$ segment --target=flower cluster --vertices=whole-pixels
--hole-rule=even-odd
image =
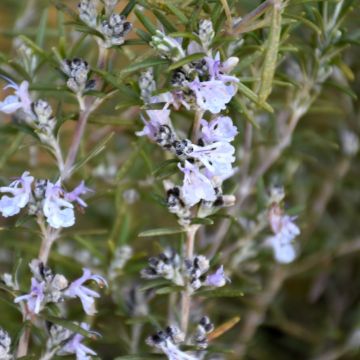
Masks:
[[[96,0],[81,0],[78,6],[80,19],[90,27],[100,33],[103,38],[98,40],[98,41],[101,46],[107,48],[114,46],[123,45],[125,36],[129,33],[132,27],[131,23],[127,21],[124,16],[113,12],[116,2],[111,0],[107,0],[105,3],[105,15],[101,15],[98,9]]]
[[[89,315],[93,315],[96,313],[95,306],[95,302],[94,298],[98,298],[100,295],[96,292],[86,287],[84,284],[91,280],[95,281],[99,286],[107,286],[106,280],[102,277],[91,273],[91,271],[87,269],[83,269],[83,274],[80,278],[69,284],[68,280],[62,274],[53,274],[52,270],[44,265],[40,260],[33,260],[30,264],[30,268],[32,272],[33,276],[31,280],[31,288],[29,293],[15,298],[15,303],[26,301],[29,312],[33,314],[37,314],[41,312],[48,303],[58,303],[66,299],[73,298],[79,298],[82,304],[84,311]]]
[[[148,263],[148,267],[143,269],[141,272],[141,276],[144,278],[149,279],[163,278],[171,281],[178,285],[184,285],[183,278],[181,272],[181,259],[179,255],[171,248],[167,248],[165,251],[156,257],[149,258]]]
[[[160,330],[155,334],[146,339],[147,344],[160,350],[167,356],[169,360],[194,360],[199,358],[199,357],[185,352],[180,349],[179,345],[185,342],[185,334],[179,330],[178,326],[167,326],[164,330]],[[208,336],[214,329],[214,325],[207,316],[203,316],[198,323],[195,331],[188,342],[199,350],[205,350],[208,346]]]
[[[186,259],[184,263],[185,267],[185,272],[188,279],[189,277],[189,285],[191,290],[193,291],[198,289],[202,286],[215,287],[221,287],[225,286],[227,282],[230,282],[230,280],[226,275],[222,266],[214,273],[204,276],[209,271],[210,267],[209,260],[205,256],[201,255],[197,255],[191,259]]]
[[[185,335],[175,326],[168,326],[166,329],[159,331],[154,335],[147,338],[146,342],[149,346],[154,347],[162,351],[166,355],[169,360],[197,360],[194,356],[189,355],[179,349],[178,345],[184,341]]]
[[[268,215],[269,219],[270,226],[275,236],[269,237],[266,241],[266,243],[273,248],[274,254],[275,259],[280,263],[289,263],[295,260],[297,253],[296,248],[293,242],[295,238],[300,234],[300,230],[294,222],[296,217],[291,217],[287,215],[283,214],[283,210],[281,208],[278,203],[272,203],[270,207]]]
[[[54,353],[58,356],[64,356],[72,354],[76,354],[76,360],[90,360],[92,355],[96,357],[97,353],[88,347],[83,344],[84,336],[78,333],[75,333],[61,326],[55,324],[51,324],[49,331],[49,337],[47,343],[47,349],[48,353]],[[81,323],[80,325],[84,330],[89,331],[90,327],[87,323]]]
[[[69,227],[75,224],[74,202],[83,207],[87,206],[80,196],[90,191],[82,181],[72,192],[66,192],[62,187],[59,179],[55,184],[48,180],[35,180],[27,170],[22,175],[22,176],[14,181],[8,186],[0,187],[0,193],[9,194],[0,197],[0,212],[5,217],[16,215],[22,209],[28,205],[28,210],[29,214],[34,215],[42,214],[46,219],[49,225],[54,228],[58,229],[62,227]]]
[[[234,155],[235,149],[230,143],[237,134],[237,129],[233,124],[231,118],[224,116],[218,116],[209,122],[204,119],[200,120],[201,126],[199,135],[198,146],[187,139],[179,139],[170,120],[170,110],[163,110],[147,110],[149,121],[144,120],[145,126],[143,130],[137,133],[138,136],[147,136],[158,144],[164,149],[171,152],[180,160],[179,169],[184,175],[183,185],[179,187],[175,186],[168,186],[168,207],[170,212],[177,214],[182,223],[188,222],[189,208],[201,202],[203,208],[201,212],[206,216],[212,213],[211,208],[222,206],[231,206],[235,200],[232,196],[228,197],[223,197],[221,186],[223,181],[233,174],[232,164],[235,159]]]
[[[71,60],[65,60],[62,64],[62,69],[64,73],[68,76],[67,85],[70,90],[77,94],[81,96],[86,90],[90,90],[94,88],[95,84],[95,80],[89,80],[88,78],[90,70],[89,65],[86,61],[78,58],[75,58]]]
[[[19,86],[11,80],[7,78],[6,79],[9,83],[5,88],[10,88],[14,89],[14,94],[6,97],[0,104],[0,112],[11,114],[18,112],[22,121],[28,126],[32,128],[41,142],[48,146],[58,162],[60,172],[64,166],[59,143],[55,133],[56,127],[56,120],[53,115],[53,111],[49,103],[41,99],[33,100],[29,92],[29,82],[23,81]]]
[[[204,111],[209,111],[213,114],[217,114],[221,111],[226,109],[226,104],[228,104],[237,91],[236,83],[240,80],[234,76],[228,75],[238,63],[238,58],[231,57],[222,63],[219,52],[213,55],[209,49],[214,36],[212,24],[209,20],[205,20],[200,23],[199,29],[198,42],[194,41],[190,42],[186,50],[183,49],[181,42],[166,35],[159,31],[152,37],[151,45],[159,51],[160,55],[166,57],[175,62],[188,55],[199,53],[204,53],[204,58],[185,65],[175,70],[172,76],[172,84],[174,89],[164,96],[151,98],[151,103],[158,102],[165,102],[178,108],[182,105],[189,109],[190,107]]]
[[[200,320],[196,329],[193,339],[194,344],[201,349],[206,349],[208,346],[208,336],[214,329],[214,325],[207,316],[203,316]]]
[[[22,110],[26,114],[32,115],[31,107],[32,101],[29,92],[29,84],[27,81],[23,81],[19,86],[11,80],[7,78],[6,79],[9,83],[4,89],[10,88],[14,89],[14,94],[7,96],[4,100],[0,102],[0,111],[8,114],[12,114],[18,110]]]
[[[205,256],[199,255],[195,256],[191,259],[186,259],[182,262],[181,258],[173,249],[167,248],[165,251],[156,257],[151,257],[148,261],[148,267],[143,269],[141,272],[142,278],[149,279],[163,278],[171,281],[178,286],[183,286],[188,282],[191,291],[198,290],[201,286],[222,287],[229,281],[225,274],[222,265],[215,273],[204,276],[210,270],[210,265],[209,261]],[[186,281],[187,278],[190,281]]]
[[[11,344],[11,339],[9,335],[6,331],[1,328],[0,329],[0,359],[3,360],[9,360],[13,359],[13,357],[10,352]]]
[[[177,61],[187,55],[198,53],[205,53],[202,60],[189,63],[174,71],[172,78],[173,90],[153,96],[156,86],[151,69],[140,76],[139,85],[143,101],[149,106],[155,103],[166,102],[165,108],[158,110],[145,110],[146,118],[142,117],[145,126],[142,131],[137,132],[137,136],[146,136],[179,159],[178,166],[184,177],[182,187],[167,182],[165,186],[167,191],[167,204],[170,212],[176,214],[181,225],[186,226],[190,224],[192,218],[190,208],[199,203],[198,217],[205,217],[210,215],[220,207],[233,205],[235,198],[231,196],[224,196],[222,192],[222,182],[233,174],[232,164],[235,160],[235,149],[231,143],[234,139],[238,132],[230,117],[219,114],[222,110],[226,109],[226,105],[236,93],[238,79],[233,76],[227,75],[236,64],[238,59],[234,58],[221,62],[219,53],[213,57],[209,48],[214,35],[211,22],[209,20],[201,22],[199,32],[199,43],[192,41],[185,52],[178,40],[165,35],[159,31],[153,36],[151,44],[165,57]],[[196,110],[197,116],[202,118],[197,119],[191,140],[179,137],[171,121],[170,103],[177,109],[182,105]],[[207,111],[213,114],[210,120],[205,119],[203,114]]]

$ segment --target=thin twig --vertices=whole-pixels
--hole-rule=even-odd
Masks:
[[[248,25],[253,21],[260,16],[272,6],[274,2],[274,0],[267,0],[252,11],[243,17],[238,23],[233,25],[232,32],[232,34],[239,34],[245,32]]]
[[[197,108],[195,115],[195,117],[192,129],[191,140],[193,143],[197,143],[198,138],[199,136],[200,122],[204,113],[205,112],[198,109]]]
[[[191,289],[189,285],[190,284],[186,284],[186,289],[182,292],[181,311],[181,328],[185,335],[187,332],[188,325],[190,313],[191,299]],[[192,225],[187,229],[184,256],[185,258],[190,259],[194,256],[194,246],[196,233],[199,228],[199,225]]]
[[[233,26],[233,21],[230,8],[228,3],[227,0],[220,0],[223,6],[224,10],[227,20],[227,28],[230,32]]]

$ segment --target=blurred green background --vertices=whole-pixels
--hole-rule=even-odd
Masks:
[[[219,359],[277,359],[360,360],[360,169],[359,154],[346,155],[340,137],[345,129],[359,137],[360,51],[360,4],[356,1],[341,25],[343,52],[333,60],[333,75],[323,84],[316,84],[319,96],[300,121],[289,147],[285,149],[280,159],[263,177],[235,215],[236,219],[225,234],[215,262],[222,260],[232,280],[231,288],[243,290],[244,296],[194,300],[194,317],[207,313],[217,326],[239,315],[241,321],[214,342],[215,349],[231,349],[233,353],[219,352]],[[176,226],[176,219],[169,215],[159,199],[163,197],[162,176],[155,176],[154,172],[165,159],[161,149],[133,135],[141,126],[138,107],[135,100],[121,93],[105,103],[92,117],[81,152],[83,157],[109,134],[114,133],[105,150],[85,165],[68,185],[71,189],[83,178],[95,192],[88,200],[88,207],[83,215],[78,213],[76,226],[63,232],[50,257],[50,266],[70,278],[77,276],[85,265],[107,276],[115,249],[126,244],[134,248],[134,254],[123,270],[119,271],[98,303],[98,315],[90,320],[93,328],[102,333],[102,338],[90,344],[104,360],[129,354],[138,323],[142,329],[137,349],[141,354],[150,352],[143,341],[158,325],[165,326],[168,313],[179,309],[169,307],[167,294],[155,296],[152,291],[138,291],[147,282],[140,279],[139,271],[145,266],[148,257],[157,254],[167,245],[180,249],[181,236],[137,237],[140,232],[150,229]],[[333,8],[335,1],[290,1],[286,9],[287,19],[293,20],[284,42],[272,95],[268,101],[275,110],[272,115],[258,108],[249,106],[260,129],[254,129],[253,162],[257,161],[264,145],[275,143],[278,135],[274,126],[300,81],[301,71],[294,63],[305,64],[309,73],[316,64],[316,36],[311,24],[319,25],[319,20],[311,14],[311,7],[324,11],[324,5]],[[1,0],[0,5],[0,44],[1,68],[12,73],[16,81],[24,80],[11,64],[16,64],[21,56],[15,37],[23,35],[35,40],[41,17],[47,21],[47,29],[42,44],[50,55],[52,46],[70,48],[79,38],[79,33],[74,30],[67,17],[57,11],[47,0]],[[297,221],[302,231],[299,241],[300,255],[293,265],[283,266],[275,264],[270,253],[259,245],[270,232],[266,228],[252,238],[244,221],[257,221],[257,215],[264,210],[263,194],[272,185],[283,185],[286,191],[285,207],[299,217]],[[51,158],[33,138],[12,125],[13,120],[1,114],[0,135],[0,184],[28,169],[37,177],[56,178],[56,169]],[[27,264],[37,254],[41,239],[31,218],[0,219],[0,272],[12,272],[16,266],[22,289],[26,291],[30,277]],[[64,149],[68,145],[76,117],[77,107],[75,99],[62,89],[64,82],[54,64],[44,62],[31,85],[36,94],[50,101],[64,123],[60,131]],[[244,46],[235,53],[244,62],[239,72],[240,80],[252,87],[260,67],[260,60],[251,61],[250,57],[264,42],[266,30],[258,29],[243,35]],[[15,338],[21,327],[21,315],[12,304],[11,297],[0,289],[0,325]],[[111,71],[122,69],[150,49],[147,45],[134,45],[111,51]],[[226,184],[230,192],[240,181],[246,119],[235,107],[229,110],[241,134],[237,138],[239,175]],[[202,229],[197,240],[197,252],[206,254],[211,246],[209,242],[223,218],[217,215],[215,224]],[[83,57],[95,68],[97,55],[95,42],[89,37],[73,55]],[[240,0],[232,2],[232,13],[243,16],[258,5],[260,1]],[[191,123],[191,113],[184,112],[173,115],[177,126],[187,131]],[[236,261],[243,248],[243,240],[249,237],[257,253]],[[75,301],[66,310],[68,319],[80,321],[83,317],[79,304]],[[44,331],[33,330],[33,352],[38,353],[44,341]],[[145,302],[144,297],[148,302],[148,310],[141,313],[134,304]],[[128,86],[136,88],[137,73],[126,80]],[[130,18],[135,28],[142,27],[132,13]],[[147,1],[162,10],[163,1]],[[77,1],[66,1],[74,10]],[[138,38],[133,31],[128,38]],[[119,10],[127,3],[121,0]],[[155,16],[148,14],[150,19],[155,23]],[[177,6],[181,6],[180,1],[172,1]]]

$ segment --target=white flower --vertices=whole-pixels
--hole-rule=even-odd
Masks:
[[[9,360],[13,359],[13,357],[10,353],[11,349],[11,339],[8,333],[0,327],[0,359],[3,360]]]
[[[237,87],[235,83],[240,81],[236,77],[225,74],[229,71],[237,64],[238,58],[230,58],[222,64],[220,60],[220,55],[218,52],[214,58],[209,56],[205,58],[208,67],[208,71],[211,79],[207,81],[200,81],[197,77],[193,82],[188,83],[188,87],[195,93],[197,105],[204,110],[209,110],[211,113],[216,114],[225,109],[227,104],[237,92]]]
[[[216,114],[226,109],[226,104],[229,103],[232,98],[236,92],[236,87],[232,85],[226,85],[223,81],[217,80],[203,81],[199,81],[199,79],[196,79],[188,84],[188,87],[195,93],[197,105],[204,110],[209,110],[211,113]]]
[[[95,356],[98,354],[97,353],[88,347],[81,343],[84,339],[84,336],[80,334],[74,334],[56,354],[60,356],[65,355],[72,354],[76,355],[76,360],[90,360],[92,359],[91,355]],[[81,323],[80,326],[84,329],[88,331],[91,327],[86,323]]]
[[[31,114],[31,105],[32,101],[29,94],[28,90],[29,84],[27,81],[23,81],[20,86],[15,83],[8,78],[9,84],[3,89],[12,88],[15,90],[14,95],[10,95],[5,98],[4,101],[0,102],[0,111],[9,114],[13,113],[21,108],[25,113]]]
[[[182,197],[185,202],[189,207],[193,206],[200,201],[203,200],[212,202],[216,200],[216,194],[213,186],[210,180],[206,176],[202,174],[198,168],[186,160],[184,167],[179,166],[180,170],[184,173],[184,182],[182,188]]]
[[[107,283],[105,279],[98,275],[94,274],[93,275],[89,269],[83,268],[83,275],[78,279],[71,283],[69,287],[66,290],[64,294],[66,296],[72,298],[78,297],[81,301],[83,306],[84,311],[89,315],[93,315],[96,313],[95,306],[95,302],[94,298],[101,297],[98,293],[84,286],[84,283],[90,280],[94,281],[100,286],[107,286]]]
[[[30,199],[31,193],[31,185],[34,179],[27,170],[25,171],[20,178],[16,180],[6,187],[0,187],[0,192],[4,193],[8,193],[13,196],[4,195],[0,200],[0,211],[4,217],[7,217],[15,215],[19,213],[21,209],[25,207],[28,203]]]
[[[284,263],[285,264],[290,263],[294,261],[297,255],[296,249],[293,243],[286,243],[282,242],[282,240],[278,235],[268,239],[270,246],[273,248],[275,260],[280,263]]]
[[[33,314],[38,314],[42,309],[44,305],[45,299],[45,295],[44,293],[46,284],[45,281],[38,281],[34,276],[31,280],[31,289],[29,294],[24,295],[16,297],[14,300],[15,303],[18,303],[22,301],[26,301],[27,303],[28,310]]]
[[[201,121],[202,128],[201,129],[201,136],[205,143],[208,144],[219,141],[230,142],[234,139],[238,132],[236,127],[234,126],[231,118],[226,116],[219,116],[209,122],[203,119]]]
[[[275,235],[270,237],[266,240],[266,244],[272,247],[274,252],[274,256],[276,260],[280,263],[289,263],[295,260],[297,254],[295,245],[293,243],[293,239],[300,234],[300,230],[297,225],[293,222],[294,218],[287,215],[279,216],[281,215],[276,214],[272,220],[270,217],[270,222],[274,231]]]
[[[216,272],[207,276],[205,280],[205,284],[206,286],[219,287],[223,287],[228,282],[230,282],[230,280],[225,274],[224,269],[222,264],[217,270]]]
[[[148,136],[151,140],[156,141],[159,132],[160,126],[166,125],[172,128],[170,117],[170,110],[162,109],[164,110],[151,110],[145,111],[150,120],[146,121],[144,118],[142,119],[145,125],[142,131],[136,132],[136,136]]]
[[[187,155],[199,160],[206,168],[211,176],[218,176],[222,178],[225,178],[232,174],[233,170],[231,165],[235,160],[234,154],[235,150],[233,146],[226,142],[216,142],[210,145],[202,146],[192,145],[193,150]]]
[[[64,199],[65,193],[61,186],[59,180],[55,185],[48,180],[45,195],[45,199],[43,205],[43,211],[49,225],[54,228],[58,229],[62,227],[69,227],[75,224],[74,206],[69,202]]]

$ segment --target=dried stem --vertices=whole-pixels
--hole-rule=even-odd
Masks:
[[[80,110],[80,114],[72,141],[65,163],[65,167],[62,176],[63,181],[67,179],[71,176],[73,166],[76,159],[77,155],[86,126],[90,114],[89,110]]]
[[[260,16],[274,4],[274,0],[267,0],[252,11],[243,17],[241,21],[234,25],[232,29],[232,34],[239,34],[245,32],[248,25],[254,20]]]
[[[61,151],[59,147],[54,146],[55,155],[58,162],[62,180],[68,179],[72,174],[74,162],[75,162],[80,145],[89,117],[105,99],[97,99],[93,100],[92,104],[86,104],[81,97],[79,100],[80,108],[80,115],[73,138],[65,163],[64,163]],[[43,216],[39,216],[37,221],[42,233],[42,241],[39,252],[38,257],[43,264],[47,264],[52,245],[58,237],[61,230],[55,230],[45,225],[45,222]],[[29,341],[30,339],[30,326],[26,327],[20,339],[17,353],[19,357],[27,355]],[[101,68],[105,67],[107,56],[107,50],[100,47],[99,52],[98,66]],[[26,311],[24,311],[24,320],[28,320],[28,315]]]
[[[227,0],[221,0],[227,20],[227,28],[230,32],[231,30],[233,25],[233,21],[230,8],[228,3]]]
[[[199,137],[200,122],[204,113],[204,111],[197,109],[195,115],[194,123],[193,124],[191,136],[191,141],[196,144]]]
[[[181,309],[181,328],[185,335],[187,332],[190,313],[191,299],[191,288],[187,282],[185,290],[182,292]],[[186,236],[186,240],[184,252],[184,257],[190,259],[193,257],[194,253],[195,236],[199,227],[198,225],[192,225],[187,229]]]
[[[38,256],[38,259],[45,265],[47,264],[51,249],[52,245],[59,235],[60,230],[55,230],[50,228],[46,226],[43,216],[39,215],[37,219],[38,224],[40,228],[42,235],[42,240]],[[26,305],[23,310],[23,321],[31,320],[28,326],[26,326],[19,340],[17,352],[17,357],[26,356],[28,351],[28,347],[30,339],[31,329],[31,322],[32,318],[28,310]]]
[[[80,113],[76,128],[65,163],[64,171],[62,172],[61,176],[63,180],[68,179],[71,175],[73,170],[73,166],[75,162],[80,146],[88,120],[90,116],[98,107],[104,100],[98,98],[90,102],[85,101],[81,96],[78,100],[79,100],[80,109]],[[99,46],[98,68],[102,69],[106,66],[106,62],[108,53],[108,49]],[[100,86],[101,88],[101,83],[98,79]]]
[[[17,358],[20,358],[27,355],[30,337],[31,331],[30,324],[28,325],[26,325],[25,328],[20,337],[17,352]],[[28,316],[28,315],[25,314],[23,320],[26,321]]]

